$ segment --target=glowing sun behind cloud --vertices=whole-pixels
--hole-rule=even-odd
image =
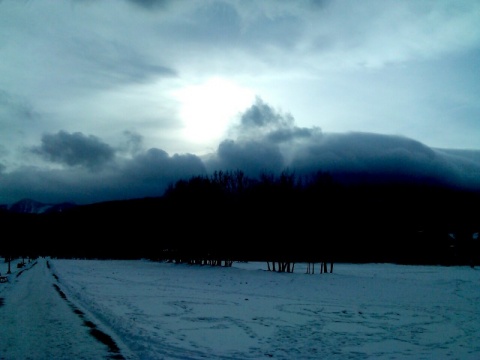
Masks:
[[[212,144],[222,139],[233,119],[241,112],[246,110],[254,101],[255,95],[253,91],[247,88],[239,86],[235,82],[222,78],[211,78],[200,84],[186,86],[174,93],[180,104],[180,116],[184,125],[182,136],[185,140],[196,143]]]

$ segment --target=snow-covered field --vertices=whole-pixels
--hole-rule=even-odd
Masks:
[[[336,264],[332,274],[305,274],[305,264],[296,264],[295,273],[278,273],[266,271],[266,263],[234,263],[232,268],[182,265],[144,261],[115,261],[39,259],[18,270],[14,265],[8,283],[0,284],[0,359],[118,358],[133,359],[458,359],[480,360],[480,270],[467,267],[407,266],[388,264]],[[92,328],[111,340],[116,350],[99,336],[95,337]],[[0,271],[4,276],[7,266],[1,261]],[[58,330],[62,336],[54,336]]]

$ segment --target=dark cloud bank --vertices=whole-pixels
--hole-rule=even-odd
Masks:
[[[8,173],[0,163],[0,186],[4,203],[12,203],[23,198],[30,198],[47,203],[55,203],[69,201],[82,204],[111,200],[128,199],[163,195],[168,186],[180,179],[187,179],[193,176],[211,174],[216,170],[241,170],[250,177],[257,177],[263,174],[280,174],[284,169],[302,176],[320,171],[327,172],[343,183],[368,182],[378,183],[390,181],[417,182],[480,190],[480,151],[433,149],[417,141],[400,136],[353,132],[349,133],[324,133],[318,128],[296,128],[293,115],[281,113],[258,98],[255,104],[244,112],[238,125],[233,129],[230,137],[219,144],[216,152],[203,157],[190,154],[169,154],[158,148],[141,150],[141,135],[125,132],[127,140],[124,147],[115,147],[106,143],[96,136],[62,131],[42,136],[40,145],[28,150],[49,164],[49,168],[25,167]]]

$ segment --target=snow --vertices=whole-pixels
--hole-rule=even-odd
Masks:
[[[415,266],[388,264],[335,264],[334,273],[318,274],[318,263],[315,274],[306,274],[306,264],[296,264],[294,273],[267,272],[267,264],[259,262],[243,263],[235,262],[231,268],[167,263],[144,260],[74,260],[41,258],[27,263],[24,268],[17,268],[13,261],[8,283],[0,283],[0,359],[293,359],[480,359],[480,271],[469,267]],[[8,265],[1,261],[0,271],[4,276]]]

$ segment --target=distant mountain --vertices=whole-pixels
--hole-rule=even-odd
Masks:
[[[10,205],[2,205],[1,207],[2,209],[12,213],[33,214],[52,213],[57,212],[55,213],[62,212],[73,207],[78,206],[73,203],[67,202],[56,204],[48,204],[40,202],[35,200],[29,199],[23,199],[19,201]]]

